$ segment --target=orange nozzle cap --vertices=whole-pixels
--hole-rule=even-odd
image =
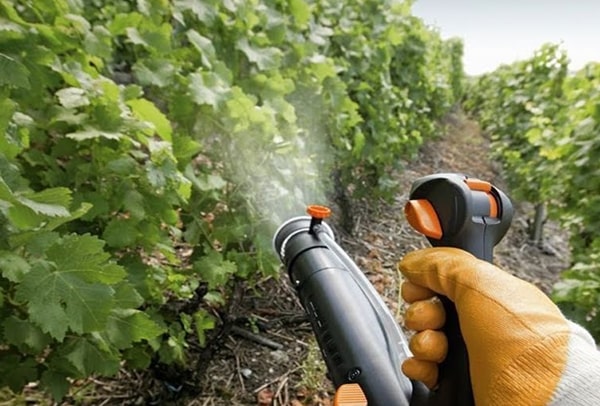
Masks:
[[[309,205],[307,208],[307,213],[312,217],[318,219],[323,219],[328,218],[331,214],[331,209],[325,206],[319,205]]]
[[[334,406],[366,406],[368,405],[366,397],[359,384],[353,383],[345,384],[339,387],[336,392],[334,399]]]
[[[442,228],[436,212],[431,203],[425,199],[419,199],[417,200],[410,200],[405,207],[405,214],[409,223],[414,229],[428,237],[440,240],[442,238],[443,234]]]

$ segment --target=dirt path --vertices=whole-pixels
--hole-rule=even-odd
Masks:
[[[220,406],[225,405],[253,405],[327,406],[331,404],[331,384],[325,377],[324,366],[319,356],[310,327],[292,290],[284,276],[279,280],[266,280],[254,291],[245,291],[242,285],[237,291],[228,325],[209,349],[197,351],[198,357],[189,363],[186,374],[179,371],[145,372],[137,376],[122,378],[137,380],[139,397],[125,404],[159,404]],[[489,144],[477,125],[459,112],[450,116],[446,121],[445,135],[426,144],[415,161],[409,164],[396,178],[401,189],[393,202],[367,205],[358,202],[355,208],[356,226],[352,235],[340,234],[338,241],[370,279],[397,317],[401,319],[401,310],[398,298],[399,279],[395,267],[398,260],[408,251],[428,246],[426,240],[411,229],[404,218],[403,209],[412,182],[419,177],[440,172],[458,172],[488,180],[502,189],[507,190],[496,165],[491,164],[488,158]],[[557,275],[568,263],[567,239],[555,225],[547,224],[546,231],[548,246],[543,250],[528,243],[525,230],[530,209],[527,205],[515,205],[516,212],[511,229],[495,251],[495,262],[506,270],[537,285],[548,292]],[[116,400],[104,404],[124,404]]]

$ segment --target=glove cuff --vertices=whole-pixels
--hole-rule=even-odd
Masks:
[[[590,334],[576,323],[568,322],[569,329],[564,332],[547,337],[526,350],[512,361],[493,384],[489,394],[489,398],[482,403],[492,405],[521,405],[525,406],[536,405],[572,406],[589,405],[600,405],[600,354]]]
[[[568,350],[568,357],[566,366],[552,399],[551,405],[562,406],[600,405],[600,353],[597,349],[593,339],[589,333],[580,326],[574,323],[569,322],[572,334],[569,341]]]

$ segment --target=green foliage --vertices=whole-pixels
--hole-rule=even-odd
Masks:
[[[567,55],[556,45],[545,45],[537,51],[531,59],[521,61],[509,66],[500,67],[497,71],[481,77],[470,91],[465,104],[468,110],[477,114],[483,129],[491,134],[493,158],[500,161],[514,197],[536,203],[546,202],[554,196],[557,190],[555,166],[544,147],[545,143],[559,131],[562,124],[563,117],[560,113],[564,104],[562,87],[567,73]]]
[[[403,159],[411,157],[426,138],[434,135],[436,120],[442,116],[459,96],[452,93],[451,81],[453,76],[463,76],[462,67],[452,66],[450,62],[453,56],[462,59],[459,47],[455,48],[442,41],[438,33],[426,28],[422,21],[410,14],[409,3],[368,0],[343,1],[319,1],[318,21],[326,28],[319,32],[330,37],[330,43],[327,55],[334,59],[350,100],[341,102],[350,110],[346,113],[349,119],[341,123],[338,116],[328,121],[336,126],[331,133],[337,156],[336,163],[341,168],[344,183],[353,185],[360,192],[369,194],[387,192],[394,189],[390,181],[391,170],[399,167]]]
[[[575,74],[567,75],[566,55],[555,46],[544,46],[529,60],[503,67],[497,71],[481,77],[470,91],[466,104],[471,111],[477,113],[484,128],[491,134],[495,156],[502,164],[515,196],[532,202],[549,204],[549,214],[561,222],[571,233],[572,268],[562,274],[562,280],[555,286],[554,299],[569,316],[587,326],[596,338],[600,337],[600,322],[599,307],[600,287],[598,280],[600,273],[600,197],[599,193],[600,157],[600,114],[598,108],[600,100],[600,64],[591,64]]]
[[[148,0],[130,1],[0,0],[0,133],[0,308],[0,385],[19,390],[26,382],[38,380],[58,400],[64,396],[72,379],[114,374],[123,362],[131,368],[146,368],[152,361],[185,363],[190,339],[205,345],[216,321],[211,312],[227,302],[231,286],[240,279],[250,284],[278,270],[270,245],[272,227],[291,215],[297,215],[306,203],[325,200],[323,180],[334,169],[341,170],[349,188],[373,195],[389,189],[388,170],[413,153],[425,137],[434,134],[434,123],[457,98],[462,70],[458,42],[446,42],[410,14],[409,3],[354,0],[342,3],[326,0],[250,0],[246,1]],[[174,303],[199,303],[176,313]]]

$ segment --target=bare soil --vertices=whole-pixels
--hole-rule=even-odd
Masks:
[[[256,288],[251,290],[241,285],[237,287],[228,323],[219,329],[206,349],[192,349],[192,359],[185,369],[153,369],[142,372],[121,372],[117,380],[96,380],[80,387],[79,396],[70,397],[69,402],[108,405],[255,405],[326,406],[332,404],[332,385],[326,378],[310,328],[294,292],[284,274],[282,278],[265,280]],[[407,164],[403,171],[395,175],[401,190],[392,202],[367,203],[354,201],[355,227],[351,233],[338,232],[338,241],[370,279],[393,312],[401,319],[402,306],[398,298],[399,277],[395,264],[407,252],[428,246],[427,241],[407,224],[402,211],[412,182],[419,177],[438,172],[459,172],[490,181],[507,192],[499,167],[488,159],[489,142],[476,123],[459,111],[446,118],[441,137],[425,144],[415,160]],[[538,247],[528,242],[526,228],[533,209],[525,204],[517,204],[512,227],[494,252],[496,264],[517,276],[533,283],[548,293],[561,270],[567,267],[569,260],[567,235],[554,224],[546,223],[544,247]],[[335,217],[332,222],[335,230]]]

